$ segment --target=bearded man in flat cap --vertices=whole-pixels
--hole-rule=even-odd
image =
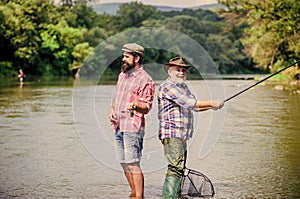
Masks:
[[[124,45],[122,49],[123,53],[121,72],[118,77],[118,81],[116,87],[113,97],[109,115],[110,121],[113,124],[115,136],[115,150],[117,159],[120,163],[124,171],[126,178],[131,189],[130,198],[134,198],[139,199],[143,198],[144,190],[144,177],[140,165],[140,161],[142,157],[143,141],[145,130],[145,120],[144,115],[148,113],[152,107],[152,105],[154,94],[154,83],[152,79],[143,68],[141,64],[144,57],[144,48],[136,43],[129,43]]]
[[[187,155],[187,140],[192,137],[193,129],[193,115],[192,111],[203,111],[211,109],[216,110],[220,109],[225,104],[221,101],[206,101],[198,100],[191,92],[188,87],[184,82],[187,77],[187,69],[191,66],[186,65],[182,57],[176,57],[168,61],[170,62],[165,65],[165,69],[168,73],[169,77],[160,85],[157,96],[158,100],[159,137],[164,147],[164,155],[168,162],[168,167],[163,187],[163,192],[162,194],[164,199],[173,199],[180,198],[180,183],[184,171]]]

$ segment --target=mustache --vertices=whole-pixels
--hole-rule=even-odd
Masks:
[[[121,71],[125,73],[126,73],[132,69],[133,67],[134,69],[134,65],[124,62],[122,62]]]

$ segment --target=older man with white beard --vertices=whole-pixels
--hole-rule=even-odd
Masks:
[[[187,155],[187,140],[192,137],[193,129],[193,115],[192,111],[203,111],[211,109],[217,110],[223,107],[224,103],[221,101],[204,101],[198,100],[191,92],[188,87],[184,82],[187,77],[187,70],[190,66],[186,65],[182,57],[176,57],[168,61],[170,62],[165,65],[165,69],[168,73],[169,77],[160,85],[157,96],[158,100],[159,137],[164,147],[164,154],[168,162],[168,167],[163,187],[163,192],[162,194],[164,199],[173,199],[180,198],[180,187],[181,177],[183,176]]]

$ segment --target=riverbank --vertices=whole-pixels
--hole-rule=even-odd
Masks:
[[[284,90],[288,91],[293,94],[297,94],[300,95],[300,80],[284,81],[272,80],[268,80],[264,82],[263,81],[262,85],[268,85],[272,86],[274,90]]]

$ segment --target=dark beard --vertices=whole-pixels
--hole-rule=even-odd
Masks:
[[[135,67],[134,64],[123,63],[121,69],[122,72],[125,73],[126,73]]]

